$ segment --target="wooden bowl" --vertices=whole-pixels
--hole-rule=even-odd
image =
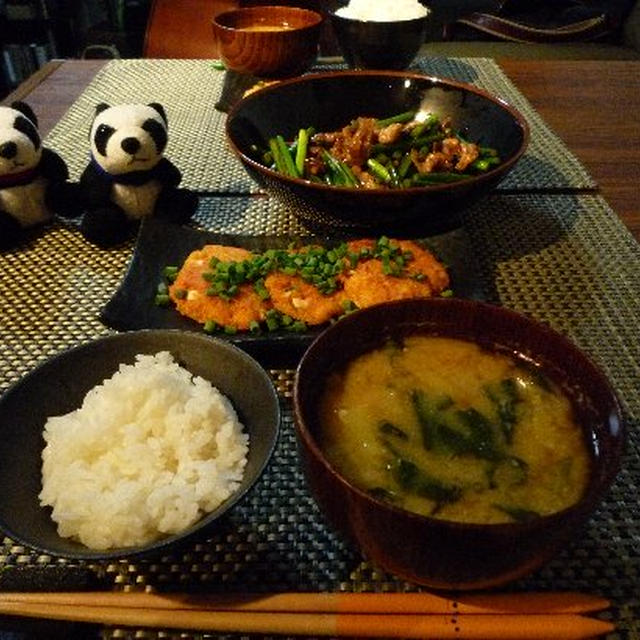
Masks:
[[[605,376],[583,353],[566,338],[547,327],[509,309],[469,300],[436,298],[409,300],[378,305],[352,314],[337,322],[319,336],[307,351],[297,369],[293,396],[295,422],[303,469],[314,497],[329,522],[355,544],[372,563],[404,578],[433,588],[454,589],[478,589],[501,585],[533,571],[549,560],[565,545],[579,536],[581,526],[593,512],[615,478],[621,461],[625,435],[619,403]],[[572,403],[576,421],[583,429],[584,441],[591,453],[591,469],[587,486],[580,500],[572,506],[550,515],[504,524],[477,524],[449,521],[421,515],[403,509],[355,486],[329,462],[322,448],[319,403],[330,375],[344,367],[355,358],[391,341],[400,342],[407,336],[416,334],[445,336],[469,340],[487,348],[520,357],[537,365],[544,376],[558,384]]]
[[[212,23],[213,33],[221,59],[228,68],[234,71],[261,77],[277,78],[295,76],[308,69],[316,59],[323,20],[323,16],[315,11],[301,8],[284,6],[254,6],[227,11],[214,16]]]

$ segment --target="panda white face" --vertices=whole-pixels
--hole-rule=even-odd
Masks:
[[[161,109],[151,105],[135,104],[123,104],[109,107],[105,105],[98,108],[90,133],[91,152],[94,159],[103,170],[112,175],[119,175],[136,171],[148,170],[154,167],[161,158],[167,143],[167,122]]]
[[[37,166],[40,161],[42,153],[41,139],[36,124],[20,111],[10,107],[0,106],[0,176],[14,175],[32,169]]]

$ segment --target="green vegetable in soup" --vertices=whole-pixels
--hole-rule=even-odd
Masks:
[[[521,485],[527,482],[529,465],[523,460],[515,456],[506,456],[496,461],[487,468],[487,479],[490,488],[495,488],[501,486],[505,486],[509,487],[514,486]]]
[[[379,429],[382,434],[387,435],[393,436],[400,439],[404,440],[408,440],[408,436],[406,432],[401,429],[390,422],[384,420],[380,425]]]
[[[405,490],[433,500],[437,504],[434,508],[434,512],[439,508],[442,503],[454,502],[460,498],[462,494],[462,489],[458,486],[445,483],[430,475],[413,463],[407,460],[401,458],[397,458],[393,467],[394,474],[399,483]]]
[[[461,487],[444,482],[433,476],[413,462],[401,456],[389,442],[383,441],[384,446],[390,451],[392,458],[389,468],[394,478],[403,490],[427,498],[435,503],[433,510],[434,514],[443,503],[455,502],[462,494]]]
[[[496,509],[510,517],[514,522],[528,522],[539,518],[540,514],[532,510],[515,506],[494,504]]]
[[[520,401],[516,381],[511,378],[507,378],[496,384],[494,383],[486,386],[485,391],[488,397],[496,408],[497,415],[505,438],[508,443],[512,442],[514,428],[517,420],[517,406]]]
[[[462,451],[459,453],[468,453],[483,459],[494,461],[500,459],[503,455],[498,446],[495,435],[495,427],[484,415],[471,406],[470,408],[458,411],[456,414],[467,429],[468,434],[464,441],[467,447],[467,451]]]
[[[411,393],[411,400],[418,419],[422,441],[424,448],[428,450],[438,447],[439,441],[439,435],[443,425],[444,417],[443,411],[452,405],[452,401],[450,397],[446,396],[437,399],[429,396],[425,393],[414,389]]]
[[[419,390],[412,390],[411,399],[418,418],[421,430],[423,444],[426,449],[433,449],[456,455],[472,455],[482,459],[493,460],[498,459],[501,455],[495,442],[494,427],[487,418],[474,408],[457,409],[450,397],[444,397],[437,399],[429,398],[427,394]]]
[[[373,487],[368,490],[368,493],[374,498],[388,502],[394,502],[397,498],[396,493],[384,487]]]

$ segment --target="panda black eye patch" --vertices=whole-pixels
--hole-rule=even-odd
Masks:
[[[97,128],[94,137],[94,142],[97,150],[102,156],[106,156],[106,148],[109,140],[115,130],[114,128],[105,124],[100,124]]]
[[[36,150],[39,149],[41,143],[39,134],[34,125],[26,118],[22,116],[17,116],[14,123],[14,128],[28,137]]]
[[[167,143],[168,138],[166,130],[164,126],[155,120],[149,119],[143,123],[142,127],[152,138],[156,146],[158,153],[162,153]]]

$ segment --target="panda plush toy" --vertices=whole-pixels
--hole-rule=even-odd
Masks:
[[[52,150],[43,147],[38,127],[38,120],[30,106],[23,102],[17,101],[8,106],[0,106],[0,250],[12,249],[26,238],[29,230],[49,221],[56,214],[71,216],[79,215],[80,211],[75,205],[78,186],[68,182],[68,168],[64,160]]]
[[[182,179],[180,170],[163,156],[168,140],[167,116],[163,107],[158,103],[109,105],[102,103],[96,107],[90,131],[91,157],[79,180],[83,203],[84,212],[80,227],[82,233],[88,241],[102,248],[114,246],[129,237],[142,219],[149,216],[157,216],[176,223],[186,223],[197,209],[198,197],[194,192],[177,187]]]

